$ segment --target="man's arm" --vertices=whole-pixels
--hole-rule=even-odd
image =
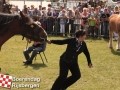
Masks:
[[[50,41],[51,43],[59,45],[68,44],[70,43],[71,39],[66,39],[62,40],[52,40]]]
[[[86,43],[84,41],[84,49],[83,53],[84,53],[87,59],[88,65],[92,65],[91,59],[90,56]]]

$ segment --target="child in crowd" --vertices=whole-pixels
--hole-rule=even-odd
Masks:
[[[92,14],[88,20],[89,28],[88,34],[93,37],[95,37],[97,35],[96,32],[95,28],[96,22],[96,20],[94,16]]]

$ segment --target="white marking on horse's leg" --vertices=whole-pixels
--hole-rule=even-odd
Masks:
[[[120,50],[120,33],[119,35],[116,48],[118,50]]]
[[[117,51],[118,49],[118,42],[117,40],[116,49]]]

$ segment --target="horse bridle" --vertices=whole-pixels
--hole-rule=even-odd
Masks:
[[[39,31],[39,26],[38,25],[34,26],[34,28],[32,28],[32,25],[27,25],[26,23],[25,26],[26,27],[25,32],[22,34],[23,38],[22,38],[22,41],[26,35],[26,37],[33,37],[35,39],[36,38],[39,37],[39,38],[43,42],[46,41],[46,39],[38,36],[37,33],[41,32]],[[32,28],[32,30],[29,30],[29,32],[28,32],[28,28],[26,26],[31,27]],[[30,32],[31,31],[31,32]],[[31,33],[31,34],[30,34]]]

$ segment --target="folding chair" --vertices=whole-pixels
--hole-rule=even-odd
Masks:
[[[48,64],[48,62],[46,56],[44,52],[46,48],[46,42],[42,52],[41,52],[36,53],[40,55],[38,56],[40,56],[43,63],[44,65],[44,61],[42,56],[41,53],[43,53],[45,59]],[[37,56],[37,54],[35,57],[35,61]]]
[[[43,52],[39,52],[36,54],[39,54],[39,56],[40,56],[43,63],[44,65],[44,61],[42,56],[41,53],[43,53],[45,59],[48,64],[48,62],[46,56],[44,52],[43,50]],[[35,61],[37,56],[37,55],[35,57]]]

